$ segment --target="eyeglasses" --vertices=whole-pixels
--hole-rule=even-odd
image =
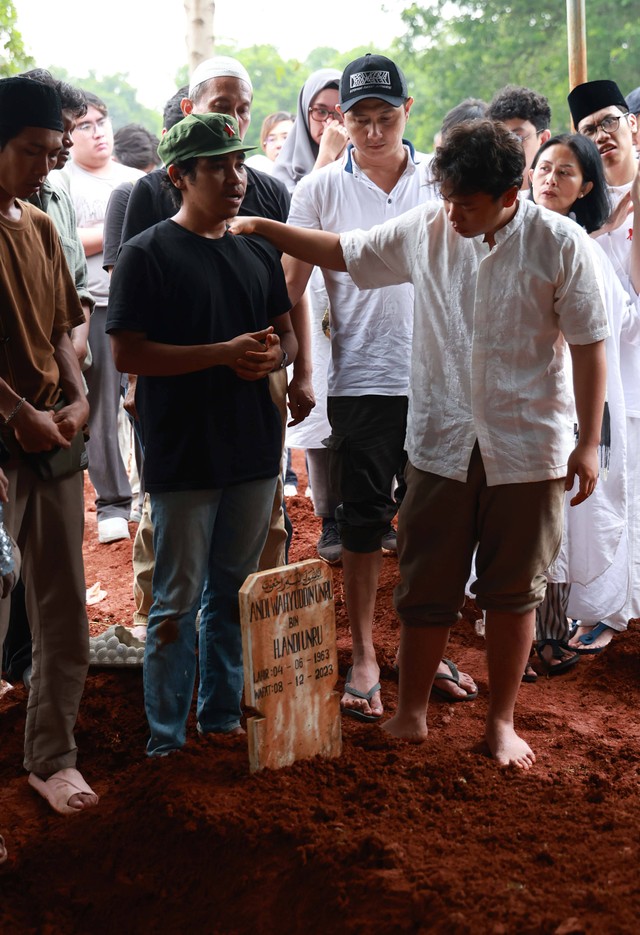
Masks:
[[[309,108],[309,113],[312,119],[321,123],[325,122],[328,118],[335,119],[342,123],[343,121],[343,116],[339,112],[318,106],[313,106]]]
[[[110,120],[108,117],[104,117],[94,122],[90,121],[85,121],[76,125],[75,131],[85,134],[95,135],[96,130],[103,131],[110,125]]]
[[[580,129],[579,133],[588,137],[595,137],[598,133],[601,130],[610,135],[614,134],[619,130],[620,122],[623,117],[627,118],[630,114],[626,113],[620,116],[608,115],[602,121],[596,124],[589,124]]]
[[[522,135],[512,130],[513,135],[517,137],[519,141],[523,144],[527,141],[533,136],[537,136],[543,131],[535,131],[530,133],[526,135]]]

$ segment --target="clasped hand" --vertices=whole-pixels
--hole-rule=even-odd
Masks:
[[[243,334],[238,336],[227,343],[228,355],[228,366],[241,378],[246,380],[255,381],[263,378],[279,367],[282,360],[282,350],[278,335],[274,333],[272,325],[270,327],[259,332]]]
[[[86,422],[89,414],[89,405],[85,397],[64,407],[57,412],[51,410],[41,411],[26,402],[13,420],[12,425],[16,440],[25,452],[32,453],[51,450],[58,447],[69,448],[72,440]]]

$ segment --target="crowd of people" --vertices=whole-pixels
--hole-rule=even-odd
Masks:
[[[197,674],[197,734],[242,733],[243,670],[237,591],[251,572],[285,566],[291,534],[283,483],[287,448],[304,448],[315,513],[323,520],[318,555],[342,566],[353,653],[341,703],[343,714],[367,723],[382,722],[384,707],[374,635],[374,610],[383,551],[398,553],[395,605],[400,621],[398,710],[381,726],[396,738],[425,741],[430,693],[458,703],[477,697],[475,680],[444,655],[467,592],[484,612],[490,693],[485,739],[498,764],[530,768],[536,756],[513,726],[519,682],[537,679],[532,647],[545,674],[561,675],[585,654],[597,653],[640,612],[640,261],[633,229],[639,194],[636,92],[626,100],[613,80],[592,80],[573,89],[567,101],[576,133],[552,136],[549,102],[532,89],[507,85],[489,103],[469,98],[445,115],[433,154],[419,153],[410,141],[412,98],[400,67],[384,55],[369,53],[339,70],[318,69],[301,87],[295,115],[281,110],[263,121],[259,155],[244,142],[255,88],[242,63],[222,55],[203,61],[165,106],[161,141],[135,124],[114,132],[105,103],[39,69],[0,81],[0,446],[0,576],[0,640],[8,673],[17,645],[28,695],[24,763],[32,787],[63,815],[98,805],[98,798],[77,768],[74,729],[90,658],[82,552],[84,467],[95,489],[99,542],[129,538],[131,520],[139,520],[133,545],[134,619],[121,628],[129,644],[144,645],[144,690],[149,756],[167,756],[182,748]],[[138,509],[118,439],[123,401],[134,430],[144,496]]]

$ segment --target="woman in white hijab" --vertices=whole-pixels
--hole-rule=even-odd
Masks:
[[[340,562],[342,549],[334,512],[340,500],[332,485],[328,468],[328,451],[321,442],[332,433],[326,412],[327,374],[330,352],[328,325],[328,299],[321,271],[316,267],[311,274],[308,288],[311,322],[312,377],[316,406],[304,421],[287,429],[286,448],[301,448],[306,451],[309,482],[316,515],[322,519],[322,530],[317,546],[319,556],[332,565]],[[309,76],[299,94],[295,122],[275,162],[273,173],[292,192],[300,180],[311,172],[333,162],[342,156],[348,143],[348,137],[337,109],[341,72],[335,69],[320,69]]]

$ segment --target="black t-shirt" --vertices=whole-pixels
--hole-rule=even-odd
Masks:
[[[162,183],[167,174],[165,168],[158,168],[137,181],[130,196],[123,222],[121,244],[162,220],[168,219],[177,213],[177,208],[169,192]],[[238,214],[245,216],[258,216],[286,223],[288,217],[290,202],[290,196],[283,184],[264,173],[247,166],[247,189]]]
[[[115,265],[121,241],[125,213],[134,186],[137,180],[130,180],[119,185],[113,190],[109,198],[104,218],[103,237],[103,268],[107,271]]]
[[[261,238],[226,235],[219,239],[207,239],[166,219],[123,245],[112,277],[106,328],[107,332],[122,330],[144,332],[151,341],[185,346],[223,342],[243,333],[259,331],[290,308],[284,277],[277,252]],[[281,419],[270,397],[268,380],[246,381],[225,366],[217,366],[193,373],[169,377],[138,377],[136,399],[145,449],[145,485],[149,492],[219,488],[278,475],[281,447]]]

